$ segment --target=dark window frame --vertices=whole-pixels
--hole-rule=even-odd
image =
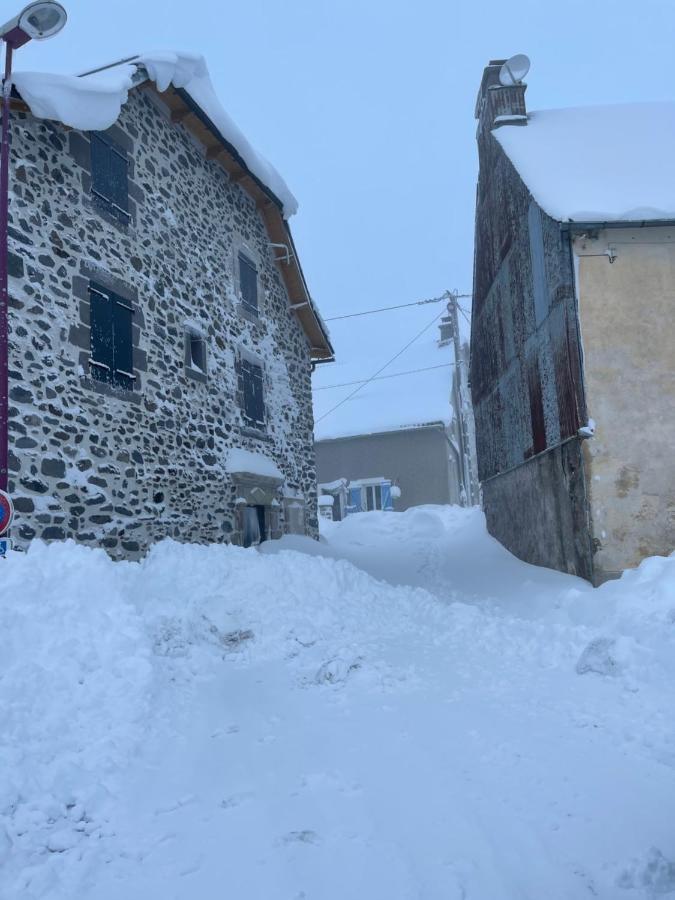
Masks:
[[[264,374],[262,364],[253,362],[245,358],[240,361],[242,380],[242,407],[245,419],[256,428],[264,429],[266,424],[266,414],[264,388]]]
[[[259,276],[258,269],[254,261],[244,252],[240,250],[238,253],[238,284],[242,307],[257,317],[260,311],[259,304],[259,299],[258,280]]]
[[[89,366],[91,378],[96,381],[129,391],[133,391],[136,378],[133,368],[133,323],[134,309],[127,299],[96,282],[89,281],[90,309],[90,349]]]
[[[373,484],[367,484],[362,486],[362,490],[365,490],[366,511],[382,510],[382,486],[378,483]]]
[[[128,224],[131,218],[129,207],[129,160],[127,152],[103,132],[91,131],[90,136],[91,162],[91,192],[96,200],[110,215],[123,224]]]
[[[202,335],[188,329],[185,333],[185,367],[206,377],[208,368],[208,358],[206,338]]]

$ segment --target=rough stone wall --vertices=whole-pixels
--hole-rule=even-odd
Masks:
[[[519,557],[589,577],[592,565],[588,517],[579,517],[574,511],[586,502],[582,478],[572,481],[581,494],[565,498],[561,485],[567,484],[562,455],[552,452],[565,441],[577,442],[577,430],[586,420],[572,259],[568,238],[562,227],[539,208],[493,134],[492,108],[501,109],[495,98],[503,89],[489,86],[492,74],[483,82],[491,101],[479,106],[479,176],[477,196],[474,283],[470,376],[476,428],[476,445],[480,480],[491,486],[483,491],[488,529]],[[561,560],[557,549],[544,556],[534,550],[522,524],[541,519],[549,529],[582,528],[582,536],[565,535],[563,545],[573,556]],[[538,488],[521,494],[521,477],[509,475],[512,470],[529,465],[539,466],[544,475],[521,476]],[[542,468],[534,459],[547,452],[553,456]],[[524,113],[523,97],[517,94],[515,112]],[[554,548],[556,541],[551,537],[542,547]],[[488,481],[505,479],[500,487]],[[511,512],[504,518],[504,506]]]
[[[135,557],[165,535],[192,542],[240,541],[239,485],[225,471],[227,448],[240,447],[272,457],[286,478],[277,492],[272,528],[279,534],[290,497],[305,505],[305,532],[315,536],[318,529],[313,444],[309,345],[289,303],[262,218],[251,199],[180,125],[173,125],[163,104],[148,91],[134,90],[110,134],[129,154],[130,223],[121,226],[92,197],[88,135],[22,114],[13,114],[10,217],[10,486],[17,512],[11,538],[21,547],[34,538],[75,540],[105,547],[113,557]],[[90,377],[89,278],[115,290],[133,306],[134,390],[126,391],[101,384]],[[237,359],[243,354],[260,361],[265,369],[266,428],[254,429],[244,422],[237,380]],[[244,313],[236,292],[236,255],[243,245],[259,265],[259,317]],[[186,323],[204,333],[207,345],[208,377],[186,366]]]

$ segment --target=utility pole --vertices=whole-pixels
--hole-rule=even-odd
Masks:
[[[453,403],[457,424],[457,432],[460,455],[461,477],[463,497],[463,505],[469,506],[474,504],[477,499],[474,495],[474,487],[470,432],[467,417],[467,405],[470,401],[465,395],[462,367],[461,348],[459,332],[458,303],[458,292],[449,291],[447,307],[451,322],[454,352],[455,374],[453,381]]]

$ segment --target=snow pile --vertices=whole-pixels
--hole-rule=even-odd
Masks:
[[[281,481],[284,477],[280,470],[274,461],[265,455],[239,448],[232,448],[228,452],[224,470],[232,474],[247,474],[270,478]]]
[[[31,859],[67,852],[102,835],[109,792],[125,767],[144,730],[142,724],[149,711],[150,649],[137,612],[125,594],[126,566],[115,567],[103,553],[80,548],[35,544],[29,555],[13,554],[2,568],[3,598],[0,608],[0,631],[3,635],[0,662],[0,705],[4,712],[0,740],[0,866],[29,864]],[[0,888],[0,896],[24,896],[17,891],[7,894]]]
[[[13,75],[13,83],[36,117],[56,120],[68,126],[83,130],[105,130],[116,121],[132,87],[143,81],[146,74],[160,92],[167,90],[170,85],[185,90],[210,120],[223,138],[235,148],[249,169],[281,202],[286,219],[297,212],[297,202],[277,170],[254,149],[223,107],[214,90],[204,57],[186,52],[161,51],[141,53],[130,62],[116,64],[105,70],[84,76],[70,76],[38,72],[18,72]]]
[[[672,176],[672,161],[675,150],[675,102],[655,102],[608,105],[530,112],[527,125],[502,126],[493,132],[537,202],[550,216],[560,221],[594,222],[617,221],[646,221],[675,218],[675,181]]]
[[[577,579],[522,564],[487,536],[480,511],[426,506],[400,513],[365,513],[340,523],[324,522],[321,543],[295,536],[253,550],[163,542],[142,563],[112,563],[101,553],[70,544],[39,545],[2,563],[0,699],[5,716],[0,742],[0,895],[24,900],[153,900],[219,896],[280,898],[409,897],[488,900],[669,897],[675,889],[672,813],[675,803],[675,751],[671,691],[675,670],[675,557],[651,560],[597,591]]]

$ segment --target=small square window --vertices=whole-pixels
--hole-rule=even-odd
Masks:
[[[191,367],[206,375],[206,341],[200,336],[188,334],[189,346],[189,359]]]
[[[253,262],[241,252],[238,256],[239,268],[239,287],[242,304],[247,310],[257,315],[259,311],[258,302],[258,274],[257,269]]]

